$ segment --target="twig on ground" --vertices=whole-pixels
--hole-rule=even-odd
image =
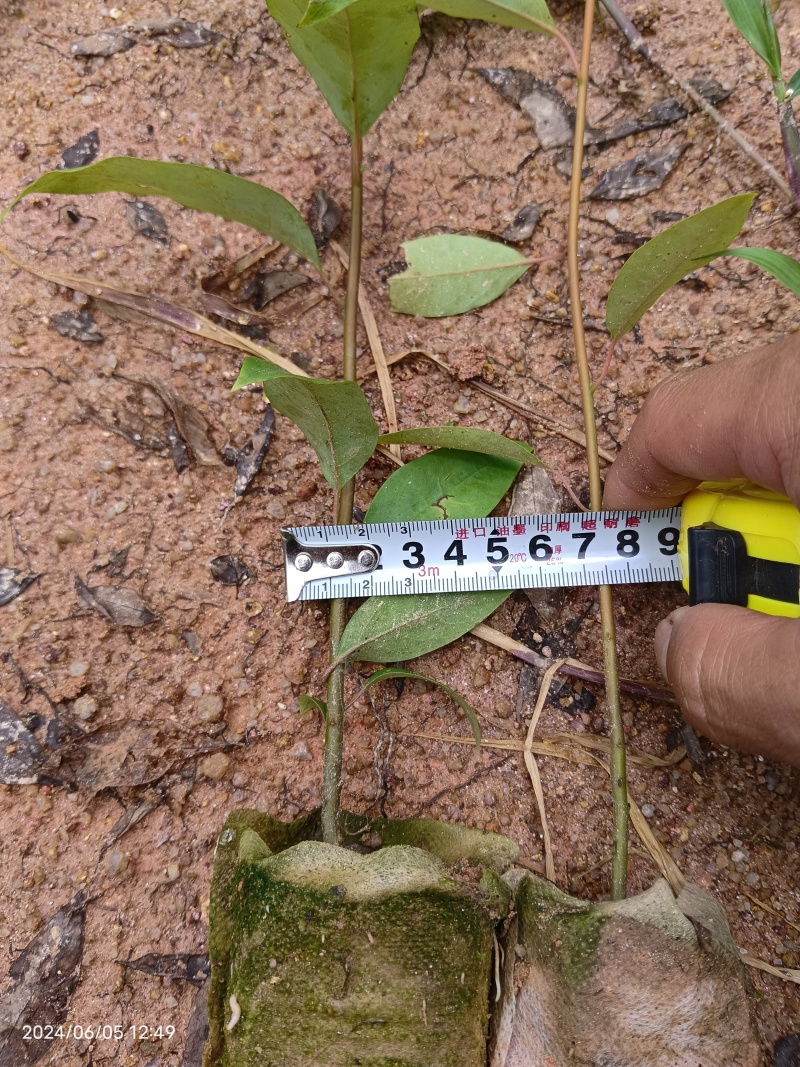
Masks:
[[[508,652],[516,658],[544,670],[551,666],[552,660],[537,653],[530,648],[486,624],[478,624],[470,632],[475,636]],[[643,680],[620,678],[619,683],[620,689],[638,697],[676,705],[676,700],[671,690],[658,684]],[[602,672],[574,658],[567,658],[560,669],[561,673],[592,684],[605,685],[605,676]]]
[[[545,869],[547,878],[555,882],[555,870],[552,846],[546,814],[541,778],[532,750],[534,733],[549,693],[550,684],[565,660],[555,660],[543,675],[536,704],[532,714],[523,751],[524,760],[530,776],[539,811],[545,855]]]

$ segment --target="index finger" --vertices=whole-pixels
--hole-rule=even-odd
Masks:
[[[786,495],[800,508],[800,338],[794,335],[776,344],[703,368],[680,373],[654,388],[635,422],[631,434],[609,472],[605,483],[604,506],[613,509],[660,508],[677,504],[688,491],[704,480],[723,481],[742,477]]]

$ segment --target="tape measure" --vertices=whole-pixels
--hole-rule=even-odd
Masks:
[[[397,595],[682,581],[692,603],[715,602],[736,604],[777,615],[800,618],[800,513],[787,498],[748,483],[704,483],[684,499],[682,506],[650,511],[612,511],[333,526],[297,527],[282,529],[288,601]]]

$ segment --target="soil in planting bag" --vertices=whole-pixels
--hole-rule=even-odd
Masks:
[[[471,863],[468,855],[451,867],[431,852],[409,844],[390,844],[369,853],[301,839],[314,833],[313,819],[288,826],[254,811],[232,814],[219,838],[211,891],[209,948],[212,968],[209,1002],[209,1036],[204,1057],[205,1067],[485,1067],[495,925],[507,914],[510,892],[494,869]],[[449,854],[457,828],[436,829],[416,820],[394,831],[384,822],[361,837],[422,837]],[[513,859],[514,846],[497,836],[473,832],[473,845],[504,869]]]
[[[751,987],[721,908],[709,894],[688,884],[676,898],[664,879],[636,897],[617,902],[588,903],[560,892],[553,884],[516,868],[504,877],[514,893],[516,913],[504,939],[503,996],[493,1015],[490,1067],[600,1067],[757,1067],[762,1063],[754,1016]]]

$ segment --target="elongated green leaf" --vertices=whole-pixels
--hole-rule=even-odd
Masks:
[[[413,659],[443,646],[463,635],[493,612],[510,594],[505,590],[483,592],[371,597],[357,610],[346,627],[336,655],[371,662],[388,662]]]
[[[428,7],[453,17],[498,23],[506,26],[539,32],[546,32],[554,27],[554,23],[544,0],[435,0],[420,6]],[[310,25],[324,20],[352,5],[358,0],[310,0],[307,10],[300,25]]]
[[[111,157],[82,168],[52,171],[41,176],[18,195],[0,217],[0,221],[22,198],[34,193],[51,193],[71,195],[117,191],[137,196],[165,196],[186,207],[210,213],[246,225],[285,244],[319,268],[320,261],[311,231],[295,207],[282,196],[273,190],[224,171],[189,164],[137,159],[130,157]]]
[[[319,712],[323,719],[327,719],[327,703],[306,693],[299,695],[299,710],[300,714],[307,714],[314,711]]]
[[[606,311],[606,323],[613,340],[626,334],[663,293],[687,274],[710,262],[723,251],[740,232],[756,194],[746,193],[729,198],[669,227],[635,251],[622,267],[609,292]]]
[[[787,84],[786,89],[787,97],[791,98],[795,96],[800,89],[800,69],[798,69]]]
[[[800,263],[788,255],[767,249],[744,247],[726,250],[720,254],[743,259],[753,263],[760,267],[775,278],[796,295],[800,297]]]
[[[295,376],[257,357],[246,357],[233,390],[261,382],[272,405],[300,428],[316,452],[324,476],[337,492],[363,465],[372,454],[377,442],[378,430],[363,392],[355,382],[329,382]]]
[[[434,0],[426,1],[425,6],[450,16],[467,19],[477,19],[510,27],[537,32],[547,32],[547,28],[554,29],[555,25],[544,0]]]
[[[390,278],[390,293],[393,311],[429,317],[457,315],[487,304],[496,299],[524,274],[530,264],[524,256],[500,243],[466,235],[441,235],[416,239],[402,244],[409,265],[407,270]]]
[[[380,435],[379,444],[412,444],[436,448],[446,448],[469,451],[514,460],[520,463],[535,466],[545,466],[534,455],[530,446],[495,433],[477,428],[451,426],[421,427]]]
[[[470,724],[477,747],[480,748],[481,734],[480,726],[475,711],[467,701],[451,687],[437,680],[406,669],[389,667],[376,671],[362,684],[364,690],[380,682],[397,678],[420,680],[434,685],[440,688],[462,709]]]
[[[458,450],[440,449],[424,455],[393,472],[379,489],[365,517],[367,523],[484,517],[496,506],[511,485],[520,468],[520,463],[513,460]]]
[[[767,65],[773,78],[779,78],[781,74],[781,53],[776,31],[768,0],[723,0],[725,8],[732,20],[751,47]]]
[[[306,0],[267,0],[268,9],[281,26],[291,49],[315,81],[337,119],[352,138],[357,131],[362,135],[371,127],[400,89],[404,79],[413,47],[419,36],[419,22],[415,0],[360,0],[348,7],[339,9],[320,24],[301,23],[307,6]]]
[[[328,19],[351,6],[360,0],[309,0],[308,7],[299,24],[302,28]]]

